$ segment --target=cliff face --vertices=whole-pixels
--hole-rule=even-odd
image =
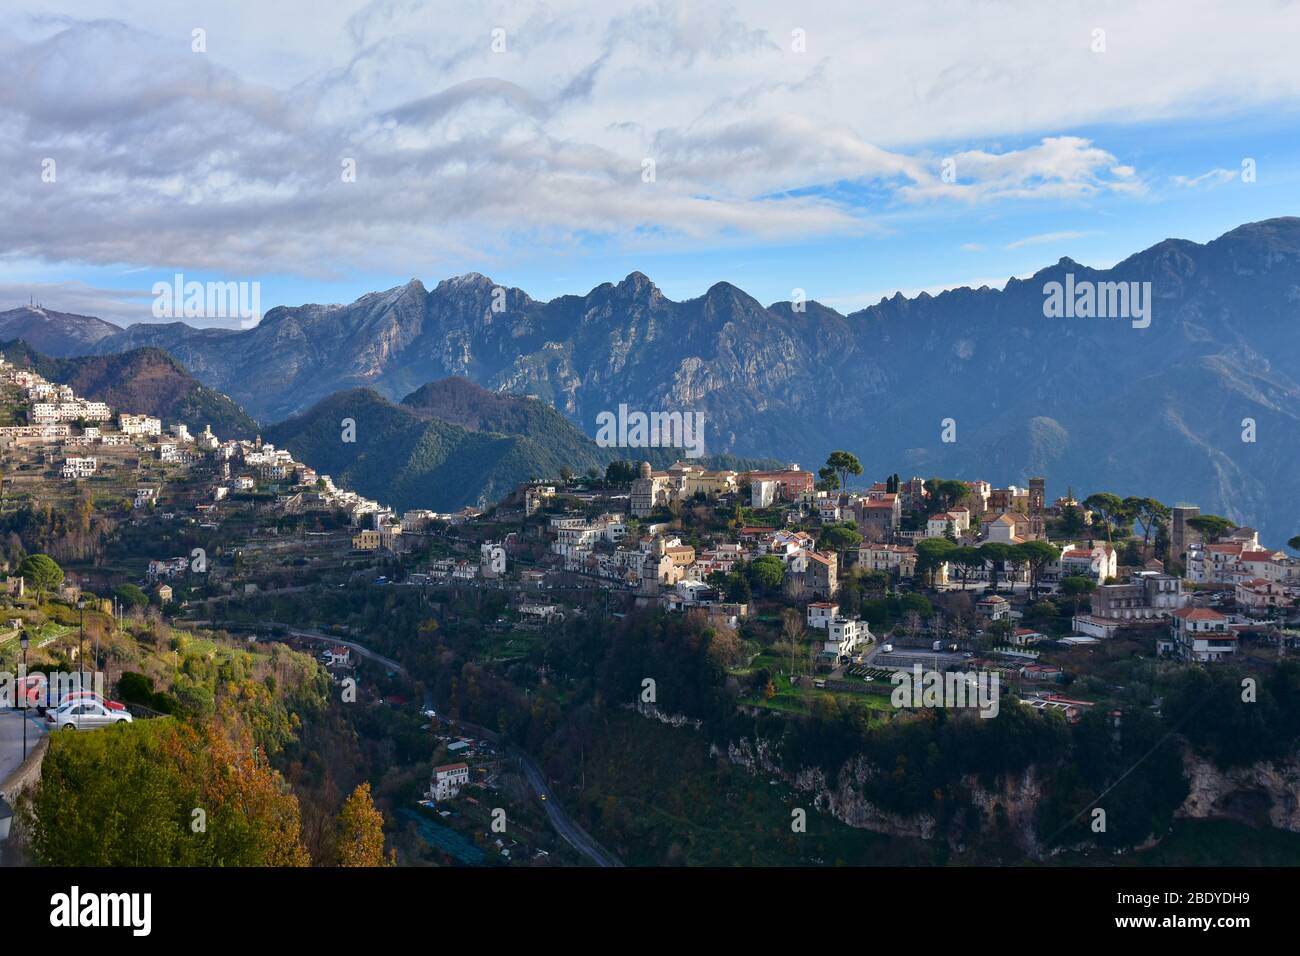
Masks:
[[[1227,818],[1258,826],[1265,825],[1293,832],[1300,832],[1300,761],[1295,760],[1280,766],[1264,763],[1224,771],[1205,759],[1190,754],[1186,760],[1190,793],[1177,815],[1191,819]]]
[[[783,769],[767,741],[742,738],[727,746],[728,759],[753,773],[778,777],[797,790],[811,794],[816,808],[851,826],[898,837],[945,840],[955,852],[963,852],[971,841],[986,839],[1009,840],[1020,854],[1035,860],[1050,855],[1035,827],[1035,816],[1046,794],[1034,767],[1014,777],[1003,777],[990,789],[973,776],[963,779],[964,804],[945,827],[932,813],[898,814],[879,807],[864,796],[865,786],[876,770],[859,755],[846,763],[832,783],[820,768]],[[1191,791],[1177,816],[1198,819],[1228,819],[1300,833],[1300,759],[1281,766],[1262,764],[1225,771],[1187,751],[1184,760]],[[1155,838],[1137,849],[1155,845]]]

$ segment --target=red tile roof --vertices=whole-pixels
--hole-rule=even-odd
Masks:
[[[1200,620],[1204,621],[1219,620],[1226,620],[1225,616],[1209,608],[1192,608],[1188,607],[1179,609],[1173,612],[1174,616],[1186,620]]]

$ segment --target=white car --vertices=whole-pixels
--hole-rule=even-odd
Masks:
[[[47,715],[47,719],[57,730],[84,730],[95,729],[117,723],[132,722],[130,712],[113,710],[96,700],[88,699],[71,701]]]

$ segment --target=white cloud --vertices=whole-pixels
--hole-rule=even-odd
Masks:
[[[44,261],[320,275],[371,268],[430,275],[446,260],[472,258],[487,263],[524,249],[606,239],[627,248],[862,234],[877,229],[876,213],[908,203],[1078,200],[1147,188],[1129,156],[1063,131],[1093,124],[1191,116],[1300,95],[1300,78],[1290,41],[1300,20],[1294,4],[1254,17],[1206,0],[1135,4],[1108,0],[1074,11],[1022,0],[966,8],[935,0],[891,7],[888,16],[861,17],[838,3],[713,5],[681,2],[487,2],[477,5],[386,0],[365,4],[298,0],[160,5],[150,0],[82,0],[76,20],[35,2],[10,13],[0,34],[0,163],[15,176],[0,197],[7,256]],[[943,182],[938,143],[953,144],[957,182]],[[1091,29],[1102,22],[1107,28],[1107,53],[1090,53]],[[206,28],[208,53],[190,52],[190,30]],[[40,162],[57,160],[58,182],[41,183]],[[357,160],[357,182],[340,181],[341,159]],[[492,53],[491,30],[505,29],[506,53]],[[791,50],[795,28],[806,31],[806,53]],[[645,158],[655,160],[655,183],[641,182]]]
[[[1034,235],[1010,242],[1003,247],[1008,251],[1030,246],[1049,244],[1077,239],[1089,234],[1085,232],[1073,231],[1061,231]]]
[[[1226,168],[1216,168],[1194,177],[1178,175],[1171,176],[1171,181],[1177,185],[1190,188],[1206,185],[1217,185],[1231,181],[1238,176],[1239,171]]]

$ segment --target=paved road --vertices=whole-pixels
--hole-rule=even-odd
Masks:
[[[13,709],[0,710],[0,781],[6,779],[21,763],[23,756],[23,719],[27,716],[27,745],[29,751],[46,731],[45,722],[37,717],[35,710],[27,710],[25,714]]]
[[[506,754],[518,761],[524,773],[525,780],[539,800],[544,797],[542,804],[549,821],[556,833],[577,851],[599,867],[622,867],[622,863],[568,816],[547,785],[544,774],[528,754],[513,745],[505,745]],[[489,729],[466,721],[457,721],[457,725],[500,746],[500,736]]]
[[[541,771],[527,755],[512,747],[508,751],[518,758],[526,779],[539,798],[544,797],[543,805],[549,821],[557,833],[576,850],[600,867],[622,867],[622,863],[606,850],[569,817],[555,799],[547,785]]]
[[[362,644],[312,629],[296,628],[274,622],[249,622],[192,620],[179,622],[193,626],[234,629],[265,628],[285,628],[284,633],[299,638],[337,646],[344,646],[356,652],[358,656],[378,663],[396,673],[405,673],[403,666],[396,661],[371,650]]]
[[[578,852],[599,867],[619,867],[624,865],[569,817],[552,794],[540,769],[526,752],[512,746],[506,746],[508,755],[518,760],[524,772],[525,779],[536,796],[541,800],[548,819],[556,833]],[[377,653],[354,641],[344,640],[315,630],[286,627],[287,633],[294,636],[348,647],[362,657],[379,663],[397,673],[406,674],[405,670],[398,662]],[[500,745],[500,735],[487,728],[459,720],[458,723],[474,733]],[[280,626],[272,622],[257,622],[257,626],[269,627]],[[222,622],[189,622],[195,624],[202,623],[220,627]]]

